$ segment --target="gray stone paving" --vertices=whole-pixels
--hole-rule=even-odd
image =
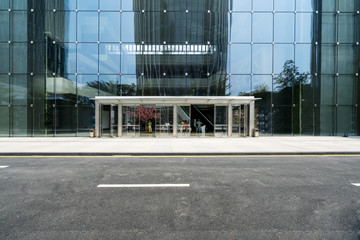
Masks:
[[[288,154],[335,153],[360,153],[360,137],[270,137],[248,138],[152,138],[77,138],[59,137],[57,138],[0,138],[0,154],[24,154],[28,153],[35,154],[65,154],[67,153],[72,154],[140,154],[257,154],[275,154],[277,153]]]

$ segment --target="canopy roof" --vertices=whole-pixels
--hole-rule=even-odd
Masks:
[[[217,105],[240,104],[249,104],[262,98],[256,98],[253,96],[125,96],[97,96],[93,99],[98,103],[108,105],[114,104],[115,105],[119,104],[126,105],[166,105],[181,104],[185,105],[196,104],[213,104]]]

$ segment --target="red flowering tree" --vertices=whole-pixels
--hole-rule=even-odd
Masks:
[[[141,122],[145,122],[150,120],[159,118],[160,117],[160,113],[155,113],[155,109],[154,107],[138,106],[137,106],[135,110],[136,111],[127,111],[127,114],[132,117],[134,117]]]

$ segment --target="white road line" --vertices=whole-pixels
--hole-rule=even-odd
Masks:
[[[355,186],[360,187],[360,183],[350,183]]]
[[[190,187],[190,184],[101,184],[96,187],[101,188],[155,188],[164,187],[162,188],[169,187]]]
[[[0,166],[0,168],[6,168],[10,166],[8,166]]]

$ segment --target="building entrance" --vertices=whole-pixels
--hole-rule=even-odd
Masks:
[[[214,136],[214,123],[215,115],[214,117],[215,109],[215,105],[191,105],[191,119],[192,126],[194,130],[191,135],[204,136]]]
[[[222,137],[251,136],[254,128],[254,103],[256,99],[253,97],[112,97],[102,96],[95,98],[95,136],[99,137],[103,136],[108,137],[168,137],[172,136],[177,137],[188,137],[192,136],[203,137],[208,136]]]

